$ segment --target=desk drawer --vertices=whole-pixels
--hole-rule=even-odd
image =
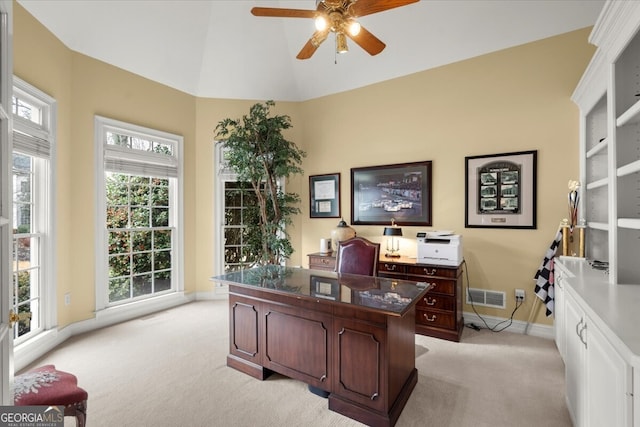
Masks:
[[[395,273],[400,274],[404,274],[406,271],[407,266],[395,263],[379,262],[378,267],[378,271],[381,272]]]
[[[426,310],[419,307],[416,311],[416,323],[421,325],[444,328],[449,329],[455,329],[455,317],[453,313],[446,312],[435,310]]]
[[[458,270],[457,268],[447,268],[425,265],[417,265],[413,266],[406,266],[407,274],[411,275],[428,276],[432,277],[434,276],[455,278]]]
[[[450,295],[455,295],[455,289],[456,281],[452,280],[415,276],[408,276],[407,279],[411,281],[423,282],[425,283],[434,285],[434,288],[428,293],[438,293]]]
[[[309,268],[312,269],[326,270],[335,271],[336,261],[335,257],[321,256],[317,256],[309,255]]]
[[[418,308],[431,309],[436,309],[454,312],[456,308],[456,300],[454,296],[447,296],[436,294],[432,294],[432,292],[428,292],[422,299],[418,301],[417,306]]]

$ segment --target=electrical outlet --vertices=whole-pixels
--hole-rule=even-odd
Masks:
[[[515,295],[516,301],[524,302],[525,298],[525,291],[522,289],[515,289]]]
[[[66,306],[70,305],[71,303],[71,296],[69,292],[68,292],[64,294],[64,301]]]

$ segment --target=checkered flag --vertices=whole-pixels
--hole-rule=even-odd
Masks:
[[[554,311],[554,258],[558,247],[562,239],[562,233],[559,228],[556,237],[547,251],[541,265],[534,278],[535,282],[535,289],[534,291],[537,297],[541,299],[546,304],[546,316],[548,317],[552,315]]]

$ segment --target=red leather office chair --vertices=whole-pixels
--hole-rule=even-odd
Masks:
[[[380,244],[372,242],[362,237],[353,237],[353,238],[340,242],[339,241],[336,258],[336,271],[339,273],[356,274],[370,276],[377,276],[378,268],[377,269],[380,249]]]

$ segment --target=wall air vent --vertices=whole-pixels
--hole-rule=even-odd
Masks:
[[[482,289],[472,288],[467,288],[466,299],[467,304],[471,304],[480,306],[484,306],[505,309],[505,299],[506,295],[505,292],[494,291],[490,291]]]

